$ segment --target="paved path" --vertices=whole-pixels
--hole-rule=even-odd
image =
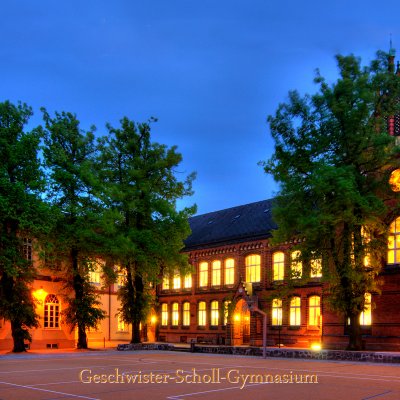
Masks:
[[[400,366],[381,364],[278,359],[262,359],[254,357],[245,357],[169,352],[142,351],[134,352],[98,351],[83,352],[9,355],[0,356],[0,400],[78,399],[97,400],[123,400],[127,399],[144,400],[162,399],[173,400],[198,399],[217,400],[258,400],[290,399],[303,400],[357,400],[400,400]]]

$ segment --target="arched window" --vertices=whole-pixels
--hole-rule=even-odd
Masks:
[[[181,287],[181,279],[180,275],[178,271],[175,271],[173,277],[173,289],[180,289]]]
[[[282,252],[277,252],[273,254],[273,280],[275,281],[284,279],[284,253]]]
[[[190,326],[190,303],[188,302],[184,302],[183,305],[183,323],[182,321],[183,326]]]
[[[234,259],[230,258],[230,259],[225,260],[225,285],[233,285],[235,280],[234,279]]]
[[[261,258],[260,255],[254,254],[246,257],[245,261],[246,269],[246,282],[260,282],[261,278],[260,274],[261,266],[261,261],[260,263]]]
[[[172,325],[174,326],[178,326],[179,322],[179,305],[177,302],[173,302],[175,303],[172,303]]]
[[[218,301],[215,300],[211,302],[211,325],[214,326],[218,326],[219,322],[219,306]]]
[[[60,328],[60,305],[57,296],[53,294],[50,294],[46,296],[44,304],[44,328]]]
[[[320,296],[311,296],[309,299],[309,312],[308,325],[311,326],[320,327],[321,317],[320,300]]]
[[[161,325],[163,326],[167,326],[168,324],[168,305],[167,303],[163,303],[161,306]]]
[[[363,326],[370,326],[372,322],[372,316],[371,297],[372,297],[370,293],[365,293],[365,297],[364,310],[361,314],[360,317],[360,325]]]
[[[212,262],[212,286],[220,286],[221,282],[221,262],[218,260]]]
[[[302,276],[302,261],[300,260],[301,254],[300,250],[296,250],[291,253],[291,277],[294,279],[300,279]]]
[[[230,300],[226,300],[225,302],[224,300],[224,315],[223,324],[224,326],[227,325],[229,314],[229,309],[231,302]]]
[[[274,326],[278,326],[282,325],[282,300],[280,299],[273,299],[272,302],[272,325]]]
[[[400,216],[394,221],[392,222],[389,229],[388,244],[388,249],[387,264],[400,264]]]
[[[199,287],[207,287],[208,285],[208,263],[206,262],[201,262],[199,265]]]
[[[201,326],[205,326],[206,324],[206,304],[204,301],[200,301],[198,304],[198,325]]]
[[[300,297],[296,296],[297,297],[292,297],[290,301],[289,320],[290,326],[300,326],[301,322],[301,301]]]

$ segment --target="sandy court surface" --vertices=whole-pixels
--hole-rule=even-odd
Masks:
[[[106,351],[65,353],[9,355],[0,356],[0,400],[43,400],[57,399],[120,400],[128,399],[143,400],[162,399],[175,400],[194,399],[242,400],[259,399],[267,400],[282,399],[310,400],[314,399],[331,400],[367,400],[371,399],[384,400],[400,400],[400,365],[389,365],[282,359],[263,359],[259,358],[170,352],[154,352],[148,351],[128,352]]]

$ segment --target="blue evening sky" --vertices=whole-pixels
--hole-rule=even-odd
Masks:
[[[198,175],[194,185],[195,195],[179,205],[197,203],[199,214],[272,197],[279,188],[257,163],[268,158],[273,152],[273,144],[266,121],[267,115],[274,113],[279,102],[286,101],[288,90],[297,89],[302,93],[312,93],[317,89],[312,82],[316,67],[331,81],[336,77],[335,54],[357,54],[367,63],[379,48],[388,51],[390,33],[395,47],[400,48],[399,4],[395,1],[347,0],[322,1],[268,0],[146,0],[71,0],[67,1],[27,0],[4,0],[1,5],[0,20],[0,101],[25,102],[33,108],[35,114],[31,121],[32,126],[41,123],[40,107],[45,106],[51,114],[55,111],[70,111],[76,114],[84,130],[95,124],[99,134],[105,133],[105,122],[115,126],[124,115],[138,122],[154,116],[159,120],[152,128],[153,140],[169,145],[176,144],[184,159],[179,171],[184,174],[196,170]]]

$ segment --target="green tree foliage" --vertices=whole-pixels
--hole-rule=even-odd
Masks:
[[[187,218],[195,212],[195,207],[177,211],[176,200],[191,194],[191,186],[194,174],[190,175],[182,181],[178,180],[176,169],[182,159],[175,147],[167,148],[167,146],[152,142],[150,135],[150,123],[136,123],[123,117],[120,129],[108,125],[109,136],[102,140],[98,165],[101,172],[105,203],[108,209],[106,229],[111,239],[109,253],[126,273],[126,284],[120,289],[119,296],[121,302],[120,315],[124,321],[132,324],[132,343],[140,342],[139,323],[144,322],[154,296],[153,284],[157,281],[162,270],[171,273],[175,268],[183,272],[189,268],[186,256],[180,253],[183,246],[183,240],[191,233]]]
[[[38,150],[41,138],[39,130],[25,132],[24,128],[32,114],[32,110],[25,104],[14,105],[7,101],[0,104],[0,275],[0,315],[11,322],[13,342],[13,352],[20,352],[25,351],[24,340],[30,340],[29,328],[38,327],[38,317],[35,311],[35,302],[32,296],[29,284],[34,280],[35,272],[32,260],[23,255],[24,238],[33,238],[40,239],[47,229],[46,220],[46,206],[41,200],[40,196],[44,186],[43,175],[38,157]]]
[[[377,275],[384,264],[388,223],[393,216],[389,216],[388,202],[398,210],[398,195],[392,191],[388,182],[390,172],[399,165],[398,150],[394,137],[389,136],[387,130],[387,117],[399,113],[400,79],[393,73],[388,72],[387,55],[378,52],[378,57],[367,67],[362,67],[359,59],[353,56],[337,56],[340,78],[331,86],[318,72],[315,81],[319,86],[318,92],[312,96],[302,96],[296,91],[289,92],[289,102],[279,105],[275,115],[268,118],[272,135],[275,141],[275,152],[271,159],[264,164],[266,172],[271,173],[280,184],[280,191],[277,197],[273,216],[279,227],[274,236],[276,242],[283,242],[295,237],[306,237],[305,241],[297,246],[304,260],[323,256],[323,273],[330,307],[350,321],[349,349],[361,349],[360,313],[364,310],[364,296],[366,292],[377,291]]]
[[[51,253],[67,267],[67,287],[73,291],[73,297],[67,297],[68,307],[63,312],[71,329],[78,328],[78,340],[77,347],[82,349],[87,348],[86,328],[95,328],[99,320],[105,318],[105,313],[100,307],[100,303],[93,287],[88,280],[90,268],[95,268],[97,258],[101,253],[101,237],[99,229],[102,212],[102,206],[95,194],[97,186],[93,166],[93,161],[96,154],[96,146],[93,131],[85,132],[81,130],[76,116],[70,113],[56,113],[54,118],[50,117],[46,110],[42,108],[45,124],[45,146],[43,151],[46,163],[49,170],[49,198],[58,211],[49,246],[51,245]]]

